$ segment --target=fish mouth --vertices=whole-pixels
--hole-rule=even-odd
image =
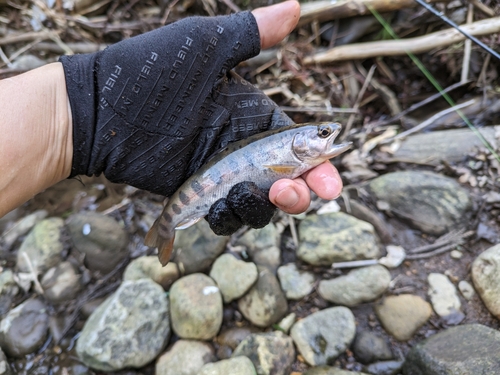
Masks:
[[[341,154],[346,151],[352,147],[352,142],[345,143],[341,144],[333,144],[333,139],[334,141],[335,137],[332,137],[332,142],[331,146],[329,150],[326,154],[325,156],[329,159],[333,158]]]

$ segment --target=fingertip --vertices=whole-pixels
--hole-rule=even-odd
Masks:
[[[269,197],[272,203],[274,204],[283,211],[292,214],[297,214],[305,211],[309,207],[310,201],[310,191],[305,182],[301,179],[292,180],[284,179],[276,182],[271,188],[269,193]]]
[[[320,198],[329,200],[337,198],[341,193],[343,186],[341,178],[336,168],[328,160],[308,172],[304,177],[307,184]]]

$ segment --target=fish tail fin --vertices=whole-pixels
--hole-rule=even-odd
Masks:
[[[152,247],[158,247],[158,255],[160,263],[164,266],[169,262],[173,250],[173,246],[175,237],[175,231],[171,231],[171,233],[166,238],[165,234],[159,237],[158,228],[159,224],[159,220],[157,220],[148,232],[145,238],[145,245]]]

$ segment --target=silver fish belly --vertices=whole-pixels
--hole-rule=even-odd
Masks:
[[[350,144],[334,145],[333,141],[340,131],[341,125],[334,123],[321,123],[317,124],[300,124],[265,132],[232,144],[218,154],[187,180],[169,199],[161,215],[147,234],[145,243],[149,246],[158,246],[160,262],[164,265],[170,260],[176,230],[189,227],[208,214],[211,205],[221,198],[225,197],[233,186],[244,181],[252,181],[261,189],[268,190],[275,181],[284,178],[296,178],[312,168],[350,148]]]

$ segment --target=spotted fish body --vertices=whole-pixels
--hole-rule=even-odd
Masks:
[[[315,124],[299,124],[268,131],[231,144],[213,158],[183,184],[170,198],[162,213],[146,236],[146,245],[158,247],[160,262],[166,266],[172,253],[175,230],[189,227],[208,214],[211,205],[221,198],[225,198],[230,190],[235,184],[245,181],[252,181],[263,190],[268,190],[275,181],[285,178],[293,179],[325,161],[347,150],[351,144],[334,145],[333,142],[342,128],[338,123],[317,123]]]

